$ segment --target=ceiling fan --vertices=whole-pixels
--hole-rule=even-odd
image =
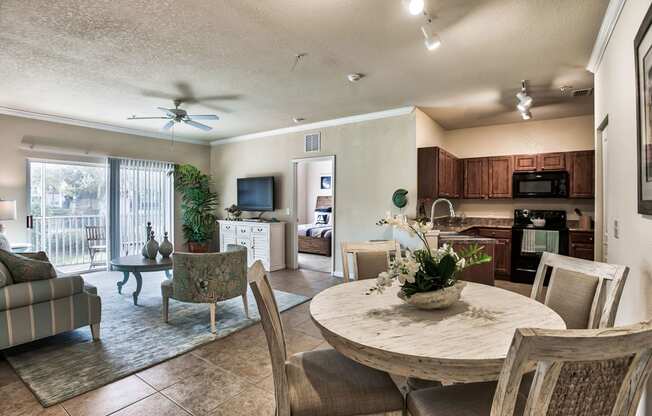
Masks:
[[[167,115],[166,116],[154,117],[137,117],[134,115],[128,118],[128,120],[146,120],[155,119],[170,120],[161,128],[166,131],[172,128],[175,123],[184,123],[196,128],[198,128],[204,131],[209,131],[213,129],[210,126],[200,123],[194,120],[219,120],[218,116],[213,114],[209,115],[190,115],[185,110],[178,108],[182,104],[182,100],[174,100],[175,109],[160,107],[156,107]]]

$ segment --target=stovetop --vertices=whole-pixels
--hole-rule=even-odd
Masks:
[[[567,229],[567,222],[566,211],[560,210],[539,210],[517,209],[514,212],[514,221],[513,228],[532,228],[552,230],[560,230]],[[535,227],[532,223],[531,219],[545,219],[546,223],[545,226],[539,227]]]

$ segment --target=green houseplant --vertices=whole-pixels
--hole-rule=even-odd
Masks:
[[[212,181],[210,175],[205,174],[195,167],[188,164],[175,165],[173,173],[174,177],[175,189],[181,194],[182,228],[190,252],[208,252],[208,242],[213,238],[216,219],[215,211],[218,204],[218,194],[210,189]]]

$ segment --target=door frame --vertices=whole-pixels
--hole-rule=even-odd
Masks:
[[[291,181],[290,185],[291,193],[291,211],[289,214],[290,220],[290,248],[292,253],[289,268],[294,269],[298,269],[298,236],[297,232],[298,228],[298,191],[297,187],[298,165],[300,162],[323,161],[330,161],[332,166],[331,180],[332,192],[333,209],[331,214],[333,219],[333,226],[331,236],[331,275],[335,274],[335,263],[336,255],[335,251],[336,233],[336,186],[337,182],[336,175],[336,155],[322,155],[318,156],[292,159],[290,162],[290,177]]]
[[[608,251],[608,247],[606,254],[604,248],[608,245],[609,213],[605,191],[608,185],[606,174],[608,167],[608,144],[605,146],[603,135],[609,124],[609,118],[607,114],[596,129],[595,148],[596,148],[595,169],[600,174],[595,175],[596,186],[595,211],[595,224],[594,237],[595,241],[594,254],[594,258],[598,261],[607,261]]]

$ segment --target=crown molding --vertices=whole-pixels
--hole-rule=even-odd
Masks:
[[[171,141],[170,136],[162,133],[153,132],[124,127],[116,126],[99,122],[86,121],[64,116],[54,115],[7,107],[0,106],[0,114],[5,115],[25,118],[75,126],[107,131],[118,133],[140,136],[146,138]],[[208,146],[210,143],[206,141],[197,140],[175,137],[173,141]]]
[[[280,135],[323,128],[374,120],[404,115],[412,113],[416,107],[408,106],[382,111],[350,116],[311,123],[295,126],[259,132],[215,140],[210,145],[217,146],[225,144],[247,141],[257,139],[268,138]]]
[[[587,70],[593,73],[597,71],[611,36],[614,30],[622,10],[627,0],[610,0],[606,11],[602,21],[601,26],[595,41],[591,56],[587,65]]]

